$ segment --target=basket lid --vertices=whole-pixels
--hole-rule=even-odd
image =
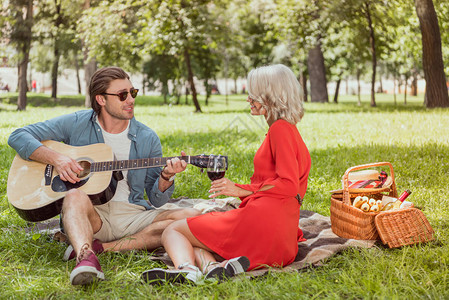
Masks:
[[[416,208],[407,208],[405,209],[393,210],[379,213],[375,218],[375,224],[382,242],[392,248],[426,242],[430,241],[434,239],[434,232],[423,212]]]

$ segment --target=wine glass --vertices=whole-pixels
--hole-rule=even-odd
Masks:
[[[212,181],[220,179],[224,177],[227,169],[227,164],[226,157],[220,155],[216,156],[214,155],[210,155],[208,160],[207,169],[207,174],[210,180]]]

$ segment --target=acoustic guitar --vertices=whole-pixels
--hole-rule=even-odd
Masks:
[[[108,202],[115,193],[118,181],[124,177],[120,171],[165,166],[167,160],[175,157],[162,157],[125,160],[114,160],[114,154],[109,146],[101,143],[84,146],[72,146],[54,141],[48,140],[41,143],[52,149],[75,159],[84,169],[79,176],[80,181],[74,184],[62,180],[52,165],[45,164],[33,161],[25,161],[17,154],[12,163],[8,177],[7,188],[7,194],[9,201],[23,219],[27,221],[36,222],[46,220],[60,214],[64,197],[69,190],[75,188],[83,191],[87,194],[94,205],[100,205]],[[197,156],[176,156],[183,161],[201,168],[206,168],[210,156],[205,155]]]

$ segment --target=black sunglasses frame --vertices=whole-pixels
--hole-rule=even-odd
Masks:
[[[134,98],[134,100],[137,96],[137,92],[138,94],[139,89],[131,88],[129,92],[128,91],[124,91],[116,94],[108,93],[102,93],[102,95],[105,95],[118,96],[120,101],[122,101],[122,102],[126,100],[128,96],[128,93],[130,93],[132,98]]]

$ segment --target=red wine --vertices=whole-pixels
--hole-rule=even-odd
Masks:
[[[216,172],[212,171],[208,171],[207,174],[211,181],[212,179],[212,181],[217,180],[223,178],[225,175],[225,171],[218,171]]]

